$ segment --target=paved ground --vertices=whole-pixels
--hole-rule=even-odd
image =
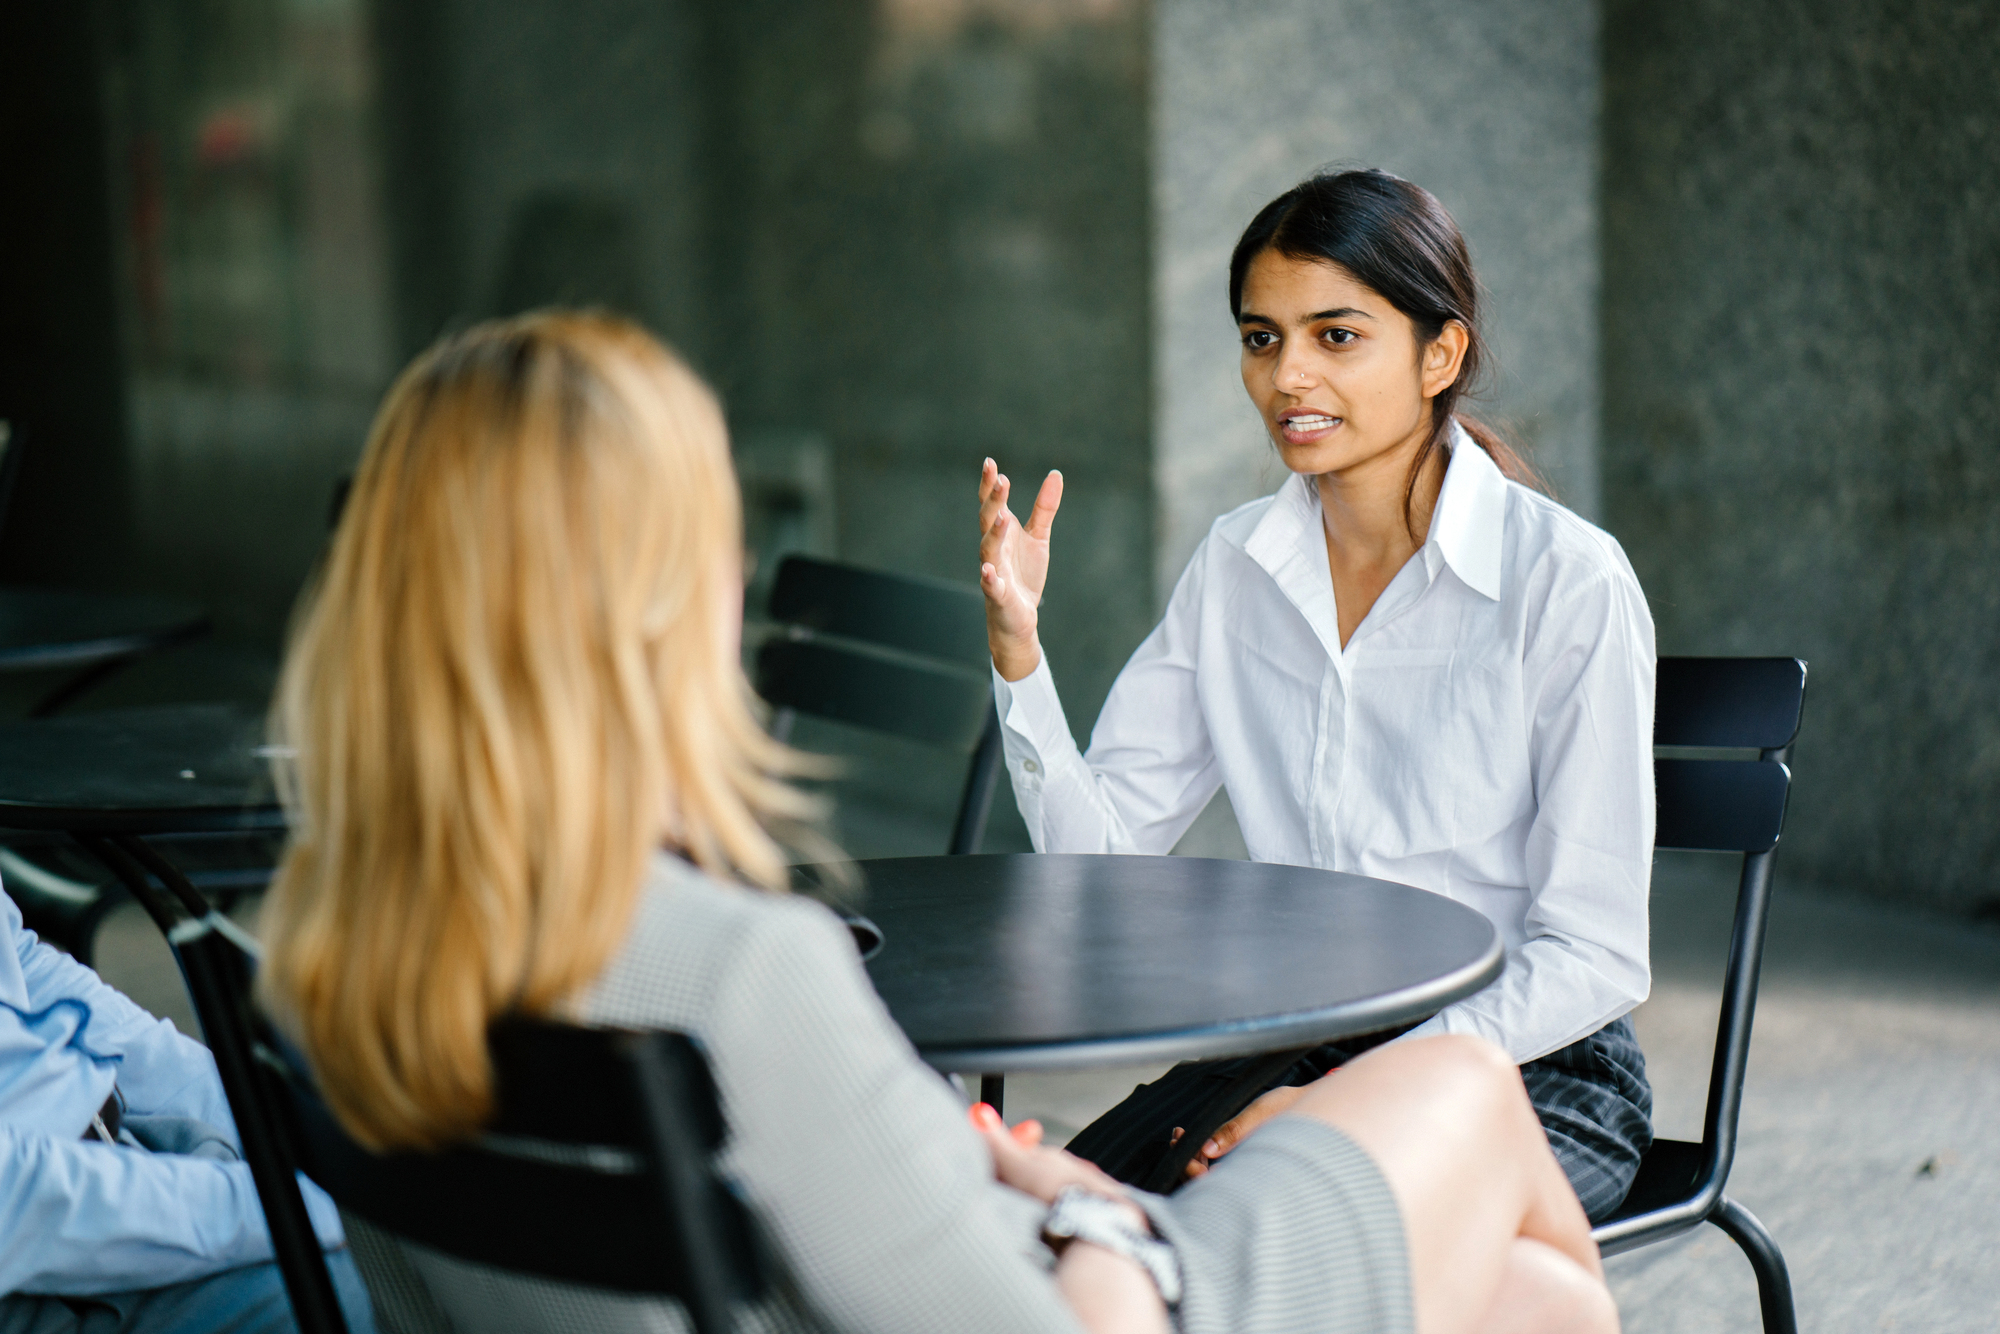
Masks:
[[[2000,1000],[2000,932],[1909,915],[1811,892],[1784,881],[1781,869],[1732,1193],[1767,1223],[1788,1255],[1798,1292],[1802,1329],[1818,1334],[2000,1330]],[[1714,1030],[1715,989],[1733,901],[1733,876],[1722,859],[1663,858],[1654,893],[1656,991],[1636,1017],[1658,1092],[1656,1123],[1665,1136],[1697,1138]],[[1610,1268],[1629,1334],[1727,1334],[1758,1329],[1754,1285],[1747,1265],[1724,1236],[1707,1228],[1686,1239],[1613,1259]],[[147,1005],[189,1027],[187,1007],[163,945],[135,910],[113,917],[100,941],[105,974]],[[1058,1136],[1073,1132],[1157,1068],[1010,1080],[1009,1117],[1040,1116]]]

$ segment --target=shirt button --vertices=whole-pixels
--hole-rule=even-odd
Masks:
[[[1036,761],[1032,759],[1024,760],[1022,765],[1024,772],[1031,774],[1039,773],[1039,766]]]

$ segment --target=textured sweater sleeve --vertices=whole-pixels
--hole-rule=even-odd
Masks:
[[[1078,1328],[1048,1274],[1037,1237],[1041,1205],[993,1181],[990,1157],[945,1081],[921,1064],[871,988],[844,926],[815,904],[783,900],[760,905],[717,968],[708,1041],[730,1131],[725,1163],[779,1250],[815,1318],[833,1329],[865,1331],[1072,1331]]]

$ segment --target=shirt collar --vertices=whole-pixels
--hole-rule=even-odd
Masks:
[[[1428,539],[1462,582],[1492,601],[1499,601],[1507,492],[1505,477],[1486,452],[1454,421],[1451,430],[1451,458],[1430,525]]]
[[[1343,649],[1339,640],[1332,586],[1326,559],[1318,501],[1312,478],[1296,473],[1289,476],[1242,544],[1244,552],[1268,573],[1309,624],[1330,656],[1338,663]]]
[[[1448,565],[1465,585],[1492,601],[1499,601],[1507,482],[1489,456],[1455,421],[1450,432],[1451,457],[1422,554],[1428,577],[1434,577],[1438,559]],[[1292,473],[1243,543],[1243,551],[1267,571],[1306,619],[1333,658],[1342,658],[1332,588],[1326,565],[1321,515],[1313,478]]]

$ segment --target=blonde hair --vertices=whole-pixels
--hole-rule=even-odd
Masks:
[[[433,346],[400,377],[381,406],[320,581],[301,604],[271,720],[293,835],[266,904],[262,998],[305,1046],[330,1105],[348,1131],[369,1147],[435,1146],[475,1134],[492,1110],[487,1028],[498,1015],[555,1012],[599,974],[624,939],[650,855],[668,841],[709,872],[781,889],[785,861],[769,827],[813,814],[812,802],[781,780],[801,766],[761,729],[739,661],[731,598],[740,596],[741,515],[721,410],[707,387],[679,359],[634,325],[600,315],[545,312],[479,326]]]

